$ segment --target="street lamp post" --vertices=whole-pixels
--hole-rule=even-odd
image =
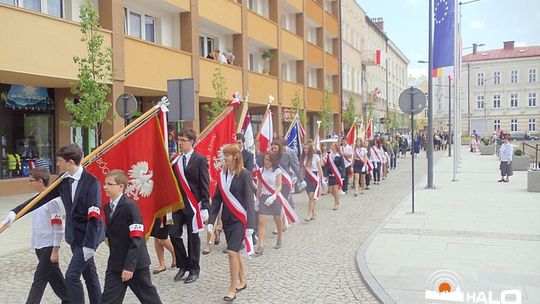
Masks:
[[[428,71],[428,135],[427,133],[428,138],[427,157],[428,155],[427,189],[434,189],[433,177],[434,173],[433,154],[433,112],[432,83],[433,57],[433,0],[429,0],[429,23],[428,54],[429,58]]]

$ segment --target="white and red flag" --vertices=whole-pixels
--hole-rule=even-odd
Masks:
[[[347,144],[352,146],[353,148],[354,146],[356,141],[357,135],[357,121],[356,118],[350,129],[347,135]]]
[[[272,113],[269,107],[266,111],[265,115],[262,122],[261,129],[258,136],[259,145],[259,149],[261,153],[264,153],[271,149],[270,148],[273,137],[273,128]]]
[[[155,218],[165,215],[171,209],[175,211],[183,207],[183,203],[178,186],[171,168],[164,142],[162,130],[156,114],[154,115],[133,131],[119,140],[109,149],[85,167],[87,171],[95,176],[104,185],[105,174],[114,169],[120,169],[127,173],[129,180],[124,194],[136,202],[140,209],[143,220],[144,234],[148,236],[152,228]],[[103,191],[103,205],[110,200]],[[104,212],[100,215],[104,217]]]
[[[246,149],[251,152],[254,153],[255,149],[255,143],[252,125],[251,122],[251,116],[249,112],[246,112],[246,114],[242,125],[241,132],[244,136],[245,140],[244,144],[245,148]]]
[[[368,124],[366,128],[365,135],[365,140],[371,140],[373,136],[372,129],[372,120],[369,120]]]
[[[222,147],[227,144],[234,144],[236,135],[234,111],[232,106],[230,106],[215,119],[199,136],[194,146],[194,150],[198,153],[205,156],[208,160],[210,184],[210,197],[213,197],[216,190],[220,172],[224,162],[224,157],[222,151]]]

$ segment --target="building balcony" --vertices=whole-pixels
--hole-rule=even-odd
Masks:
[[[323,24],[323,17],[324,11],[321,5],[319,4],[314,0],[306,0],[306,16],[320,26],[324,25]]]
[[[306,109],[307,111],[320,112],[322,108],[322,100],[324,95],[324,91],[320,89],[318,89],[309,87],[307,88],[307,92]]]
[[[303,49],[304,51],[303,42],[303,38],[297,35],[286,30],[281,29],[281,40],[282,52],[286,53],[292,56],[298,60],[303,60],[304,56]]]
[[[277,33],[278,27],[275,23],[270,20],[251,11],[248,11],[248,17],[247,15],[248,23],[248,37],[258,41],[264,44],[270,48],[277,48]]]
[[[325,30],[330,33],[335,37],[339,37],[339,27],[337,18],[330,14],[329,12],[325,11]]]
[[[277,103],[278,95],[278,78],[273,76],[266,75],[250,71],[248,72],[249,90],[249,102],[254,104],[265,105],[267,104],[269,95],[271,95],[275,98],[275,102]]]
[[[282,105],[285,107],[289,107],[289,108],[293,107],[292,102],[292,101],[296,94],[299,96],[301,105],[303,105],[303,101],[304,97],[303,98],[304,90],[304,85],[292,82],[286,81],[282,81]]]
[[[190,8],[190,0],[164,0],[164,2],[168,3],[182,9],[183,10],[188,11],[192,10]]]
[[[200,88],[199,95],[205,97],[211,98],[215,97],[215,91],[212,85],[213,76],[217,69],[221,69],[221,74],[225,80],[225,84],[227,88],[227,92],[225,98],[232,98],[232,94],[239,91],[242,95],[244,91],[242,84],[242,68],[225,64],[221,64],[213,60],[201,58],[200,61]]]
[[[308,64],[316,66],[320,68],[322,68],[324,64],[324,50],[319,47],[313,44],[309,43],[307,43],[307,53],[306,55]]]
[[[192,78],[191,55],[179,50],[147,42],[139,39],[125,36],[124,40],[125,48],[125,81],[126,91],[137,95],[146,96],[150,96],[161,95],[167,91],[167,80],[171,79],[186,78]]]
[[[324,54],[325,56],[325,68],[328,74],[337,75],[339,75],[339,59],[334,56],[330,54],[325,52]]]
[[[0,47],[0,82],[15,83],[48,87],[68,87],[77,78],[78,66],[73,60],[74,56],[85,57],[87,53],[84,43],[80,41],[81,37],[81,29],[78,23],[7,5],[0,4],[1,15],[0,20],[0,37],[2,37],[2,47]],[[104,37],[104,47],[111,48],[111,32],[104,30],[100,32]]]
[[[286,0],[290,5],[294,7],[297,11],[302,12],[303,10],[303,0]]]
[[[237,33],[242,33],[242,26],[241,5],[233,1],[229,0],[218,0],[206,1],[198,1],[198,8],[199,16],[208,20],[218,25]]]

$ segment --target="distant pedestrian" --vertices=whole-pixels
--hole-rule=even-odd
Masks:
[[[513,147],[510,143],[510,138],[507,134],[504,139],[504,144],[501,146],[499,155],[500,157],[500,163],[501,179],[497,182],[509,182],[509,176],[513,176],[512,164],[511,166],[513,154]]]

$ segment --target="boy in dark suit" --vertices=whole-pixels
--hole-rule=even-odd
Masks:
[[[188,277],[184,280],[186,284],[194,282],[199,278],[200,268],[200,247],[201,243],[198,231],[194,231],[193,218],[200,216],[203,223],[208,220],[209,198],[209,173],[208,162],[205,156],[199,154],[192,149],[196,139],[196,134],[194,130],[190,129],[184,129],[178,134],[177,138],[182,155],[179,160],[184,172],[187,185],[183,186],[180,179],[184,177],[179,176],[180,188],[185,207],[178,211],[173,213],[173,218],[174,224],[169,233],[175,250],[177,267],[179,268],[178,272],[174,278],[174,281],[180,281],[187,271],[189,273]],[[182,239],[183,225],[187,226],[187,253]],[[192,204],[197,205],[200,210],[199,215],[194,212],[197,208]],[[192,197],[195,201],[191,202],[188,197]]]
[[[122,170],[113,170],[106,174],[104,187],[106,194],[111,198],[105,208],[107,241],[110,251],[106,272],[105,283],[102,299],[102,303],[122,303],[128,286],[142,303],[161,303],[158,293],[150,278],[150,259],[144,237],[144,228],[140,211],[136,203],[123,194],[128,184],[128,178]]]
[[[84,292],[80,277],[84,277],[88,292],[90,303],[101,303],[101,289],[93,257],[98,246],[104,238],[104,233],[100,210],[101,202],[101,190],[100,184],[96,177],[84,170],[80,163],[83,155],[82,149],[75,144],[70,144],[60,148],[56,154],[56,163],[60,172],[65,173],[62,182],[41,199],[29,212],[38,208],[58,197],[62,199],[66,212],[65,240],[71,247],[72,257],[65,275],[66,286],[70,303],[84,303]],[[31,199],[12,210],[6,219],[9,224],[15,220],[15,215],[27,205]]]

